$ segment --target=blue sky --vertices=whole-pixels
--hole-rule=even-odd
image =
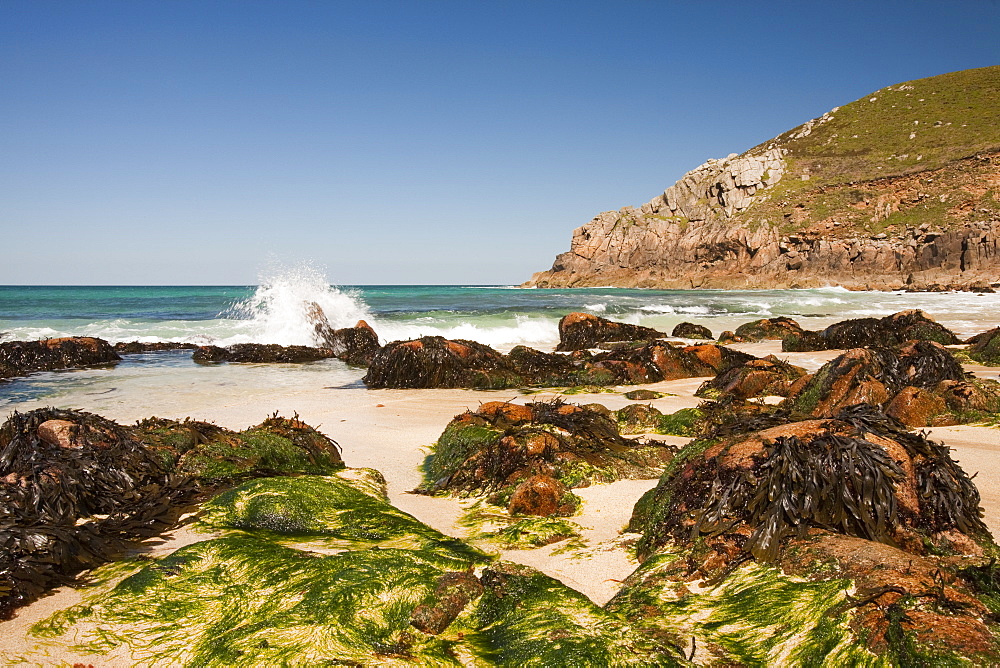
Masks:
[[[645,202],[705,159],[738,153],[828,110],[891,83],[1000,62],[999,2],[590,2],[382,1],[346,2],[86,1],[0,0],[0,284],[249,284],[269,260],[318,262],[335,283],[517,283],[550,266],[555,254],[567,250],[572,230],[602,211]]]

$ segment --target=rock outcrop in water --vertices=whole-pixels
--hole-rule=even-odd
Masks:
[[[33,341],[15,341],[0,343],[0,379],[26,375],[31,372],[116,364],[121,358],[107,341],[98,338],[86,337],[66,337]]]
[[[524,285],[542,287],[772,288],[841,285],[854,289],[992,289],[1000,266],[1000,128],[994,112],[1000,102],[1000,67],[987,67],[891,86],[826,114],[746,152],[703,164],[642,206],[604,212],[574,231],[569,251],[558,256],[550,270],[537,273]]]

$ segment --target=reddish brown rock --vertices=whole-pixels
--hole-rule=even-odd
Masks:
[[[801,334],[803,330],[796,321],[787,317],[782,316],[774,318],[763,319],[741,325],[735,331],[735,340],[741,341],[780,340],[792,334]]]
[[[467,605],[484,593],[484,587],[474,574],[466,572],[447,572],[437,580],[431,603],[422,603],[414,608],[411,614],[411,625],[421,631],[430,635],[439,635],[454,621]]]
[[[38,426],[37,433],[39,438],[43,441],[49,444],[57,447],[68,448],[74,447],[74,439],[75,433],[78,429],[77,425],[73,422],[65,420],[54,419],[45,421]]]
[[[908,386],[899,391],[886,406],[886,414],[899,420],[910,427],[923,427],[957,423],[952,417],[941,415],[948,412],[946,401],[940,396],[918,387]]]
[[[520,483],[515,489],[510,499],[508,510],[512,515],[522,515],[549,516],[559,514],[571,514],[573,509],[572,504],[568,509],[564,507],[563,499],[569,490],[564,484],[548,475],[535,475]]]
[[[774,355],[761,359],[754,359],[720,373],[713,379],[701,384],[695,396],[730,396],[739,400],[770,395],[779,396],[787,396],[796,380],[805,375],[805,370],[777,359]]]

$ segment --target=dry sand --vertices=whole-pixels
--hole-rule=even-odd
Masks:
[[[522,403],[549,398],[553,393],[522,395],[516,391],[408,390],[323,389],[322,377],[307,375],[301,384],[276,388],[249,388],[235,384],[208,397],[204,392],[173,392],[162,395],[134,396],[119,404],[109,404],[107,399],[77,402],[73,405],[125,423],[155,414],[176,417],[190,416],[239,430],[260,422],[276,409],[286,415],[296,414],[340,443],[345,461],[351,467],[372,467],[385,474],[392,503],[431,526],[453,536],[467,534],[457,523],[463,512],[463,503],[457,499],[428,497],[409,493],[421,481],[420,468],[428,449],[453,416],[487,401],[507,400]],[[620,532],[627,523],[636,500],[657,481],[645,480],[598,485],[576,491],[584,500],[581,513],[572,519],[584,528],[585,549],[558,554],[559,544],[531,550],[505,550],[502,557],[538,568],[603,605],[636,566]],[[981,492],[988,525],[995,535],[1000,529],[1000,430],[983,427],[962,426],[931,429],[932,437],[952,447],[956,458],[974,478]],[[14,620],[0,623],[0,651],[15,657],[25,649],[26,632],[30,625],[78,601],[80,596],[70,588],[64,588],[21,611]],[[704,379],[688,379],[641,386],[675,395],[647,402],[667,413],[701,402],[692,395]],[[840,352],[781,354],[779,341],[734,346],[756,355],[774,354],[813,371]],[[614,410],[631,402],[619,394],[603,393],[566,397],[574,403],[599,402]],[[182,529],[151,547],[158,555],[202,537]],[[72,661],[72,656],[56,653],[43,662]],[[681,445],[686,439],[659,437]],[[30,410],[35,405],[20,405],[19,410]],[[995,368],[982,375],[995,377]]]

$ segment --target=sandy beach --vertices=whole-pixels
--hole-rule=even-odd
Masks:
[[[347,466],[376,468],[386,477],[391,503],[447,535],[466,537],[470,532],[458,523],[470,501],[449,497],[432,497],[410,493],[421,481],[420,467],[429,449],[452,417],[489,401],[531,402],[558,396],[550,391],[524,395],[516,391],[422,390],[369,390],[358,387],[330,392],[324,388],[324,374],[305,373],[300,383],[282,388],[232,384],[238,379],[226,377],[227,391],[210,394],[178,391],[142,395],[129,393],[127,402],[101,395],[78,397],[74,406],[126,423],[153,415],[202,419],[233,429],[244,429],[274,412],[298,416],[340,443]],[[530,565],[586,595],[597,604],[605,604],[637,565],[628,548],[629,534],[622,534],[637,499],[655,484],[656,480],[628,480],[576,490],[583,501],[580,513],[571,519],[582,527],[583,547],[561,552],[559,543],[536,549],[499,551],[504,559]],[[995,535],[1000,531],[1000,430],[980,425],[930,428],[931,437],[952,447],[954,456],[974,479],[980,491],[987,524]],[[37,639],[27,636],[31,625],[80,600],[72,588],[63,588],[19,611],[14,619],[0,624],[0,649],[9,662],[22,657],[31,662],[87,661],[48,647],[37,654]],[[642,386],[668,395],[648,402],[666,414],[701,402],[693,395],[704,379],[692,378]],[[758,356],[774,353],[812,372],[841,351],[781,354],[778,340],[733,346]],[[139,548],[160,556],[205,536],[182,528]],[[578,404],[597,402],[616,410],[631,402],[620,393],[637,387],[614,388],[617,393],[579,394],[564,398]],[[254,366],[237,369],[221,367],[207,370],[230,374],[254,373]],[[651,436],[680,446],[689,439],[659,435]],[[997,369],[976,367],[983,376],[996,377]],[[36,407],[28,402],[17,409],[26,410]]]

